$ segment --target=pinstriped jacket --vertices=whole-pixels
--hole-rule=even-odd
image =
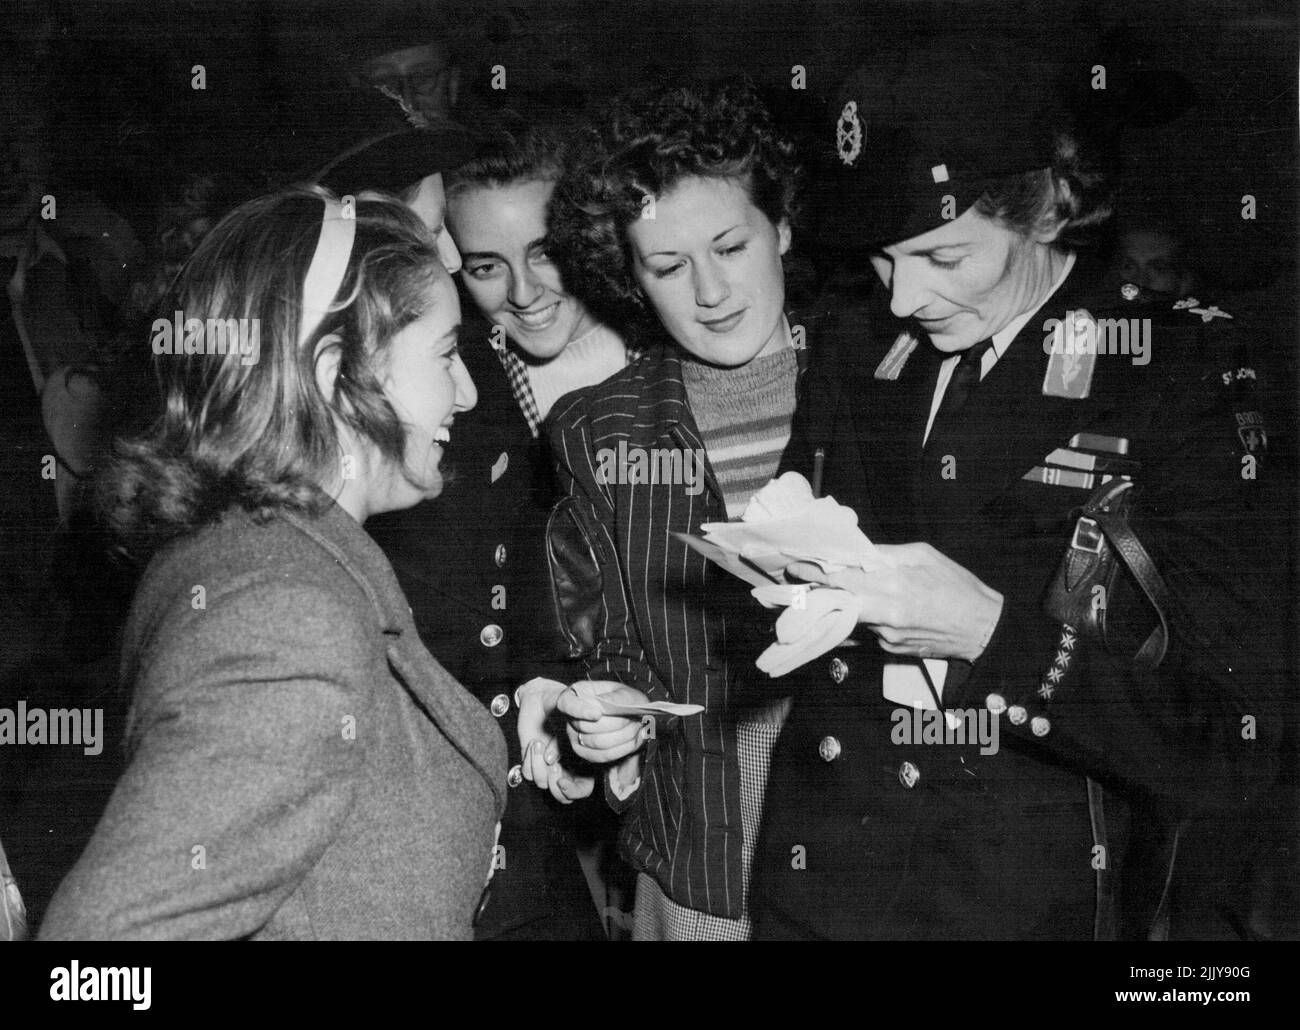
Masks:
[[[606,610],[587,672],[592,678],[615,680],[640,689],[653,699],[704,705],[704,713],[662,724],[643,756],[640,788],[626,803],[610,802],[627,810],[621,834],[622,851],[634,867],[653,876],[676,903],[727,918],[739,918],[742,908],[742,837],[735,718],[738,705],[767,701],[752,662],[761,648],[753,631],[771,626],[740,583],[674,538],[673,532],[698,533],[703,522],[727,520],[725,503],[689,405],[675,346],[664,343],[600,385],[561,398],[546,425],[564,488],[590,523],[599,546]],[[703,482],[641,482],[636,475],[621,475],[642,451],[661,469],[666,455],[687,451],[703,459]],[[801,374],[807,351],[797,350]]]

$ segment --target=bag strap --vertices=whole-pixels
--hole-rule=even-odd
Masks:
[[[1169,634],[1165,606],[1168,589],[1153,560],[1131,529],[1119,501],[1134,485],[1129,481],[1117,481],[1094,494],[1085,505],[1083,517],[1092,519],[1105,535],[1114,552],[1124,564],[1147,598],[1157,615],[1158,623],[1137,653],[1135,660],[1138,664],[1151,668],[1157,667],[1163,660],[1167,651]]]

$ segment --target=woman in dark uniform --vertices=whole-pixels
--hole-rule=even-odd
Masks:
[[[864,243],[884,289],[865,332],[815,340],[817,359],[785,464],[807,471],[824,461],[826,492],[851,508],[894,567],[829,575],[803,564],[794,574],[851,591],[862,608],[855,644],[807,664],[789,678],[796,704],[774,754],[753,896],[758,937],[1074,939],[1159,932],[1164,887],[1180,830],[1191,817],[1246,797],[1274,775],[1281,706],[1262,600],[1275,596],[1260,438],[1237,430],[1263,421],[1231,370],[1253,367],[1240,348],[1241,332],[1217,305],[1178,305],[1156,313],[1125,310],[1130,292],[1104,289],[1103,268],[1087,254],[1088,233],[1109,215],[1109,189],[1079,139],[1033,107],[1020,70],[950,55],[913,55],[906,72],[888,84],[861,72],[847,84],[832,132],[843,174],[831,189],[841,230]],[[1132,527],[1163,578],[1164,632],[1126,575],[1106,594],[1109,648],[1044,611],[1044,600],[1091,491],[1124,475],[1137,487]],[[1076,562],[1097,552],[1087,536],[1074,536]]]

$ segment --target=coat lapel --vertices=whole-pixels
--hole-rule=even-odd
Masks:
[[[916,466],[921,457],[923,437],[935,381],[944,356],[926,342],[918,346],[895,380],[866,379],[861,390],[861,400],[852,406],[856,437],[864,449],[868,468],[868,495],[866,507],[871,511],[871,523],[866,532],[886,543],[899,543],[915,539],[919,517]]]
[[[1097,417],[1097,404],[1046,396],[1041,392],[1049,358],[1044,348],[1044,322],[1049,318],[1065,319],[1067,311],[1082,309],[1091,283],[1087,265],[1079,263],[1058,292],[1032,316],[982,382],[975,388],[955,425],[936,426],[922,460],[915,466],[919,523],[938,541],[988,519],[997,503],[1033,467],[1040,464],[1053,449],[1066,446],[1071,436]],[[934,382],[922,403],[927,413]]]

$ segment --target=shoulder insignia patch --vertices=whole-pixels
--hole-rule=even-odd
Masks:
[[[1086,399],[1089,395],[1098,353],[1098,324],[1087,310],[1067,311],[1065,321],[1053,319],[1047,323],[1055,322],[1049,350],[1049,360],[1042,387],[1042,395],[1077,400]]]
[[[1176,302],[1173,306],[1175,310],[1186,310],[1190,313],[1201,316],[1202,322],[1207,323],[1216,318],[1233,319],[1232,315],[1222,310],[1216,305],[1210,305],[1204,308],[1196,298],[1189,297]]]
[[[1267,433],[1262,414],[1257,411],[1238,411],[1234,413],[1237,423],[1237,432],[1246,453],[1258,457],[1264,456],[1267,452]]]

